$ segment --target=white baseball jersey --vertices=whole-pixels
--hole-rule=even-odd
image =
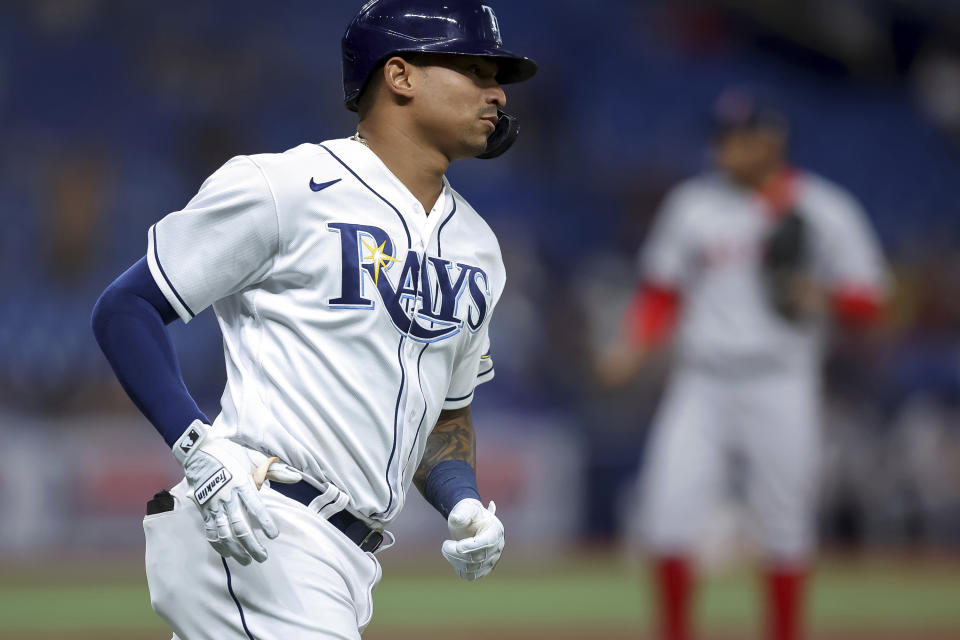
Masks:
[[[644,280],[679,291],[682,308],[676,339],[679,359],[655,419],[643,469],[643,533],[646,545],[659,554],[691,553],[705,537],[702,528],[711,505],[727,485],[723,480],[732,469],[731,454],[746,482],[746,501],[752,517],[749,522],[767,557],[790,564],[806,562],[814,548],[816,479],[820,461],[819,366],[824,324],[788,322],[775,311],[766,291],[761,262],[766,239],[777,221],[762,199],[715,173],[684,182],[668,195],[640,260]],[[828,290],[849,290],[883,297],[886,275],[878,245],[857,202],[842,189],[817,176],[802,172],[794,177],[795,207],[808,225],[811,275]]]
[[[222,330],[228,379],[214,429],[245,445],[281,459],[304,472],[315,485],[371,525],[385,525],[398,514],[429,435],[441,411],[470,405],[476,385],[494,378],[488,335],[489,320],[504,288],[505,273],[497,240],[488,225],[444,179],[443,192],[430,214],[368,147],[349,138],[299,146],[284,153],[235,157],[211,176],[183,210],[171,213],[148,230],[150,273],[185,323],[212,304]]]
[[[805,325],[788,322],[774,311],[764,287],[761,263],[764,243],[776,220],[760,197],[717,174],[709,174],[686,181],[674,189],[666,198],[649,239],[639,258],[643,280],[674,289],[681,293],[682,309],[677,335],[679,362],[721,371],[796,368],[809,371],[818,367],[824,328],[814,323]],[[812,275],[831,290],[850,289],[882,296],[886,287],[885,272],[879,246],[858,203],[845,190],[811,173],[798,173],[795,184],[796,207],[808,224]]]

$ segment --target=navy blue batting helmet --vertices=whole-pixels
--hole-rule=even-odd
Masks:
[[[520,82],[531,78],[538,69],[534,61],[506,50],[503,46],[498,22],[492,8],[479,0],[372,0],[364,5],[347,28],[342,41],[345,106],[352,111],[357,111],[359,98],[373,71],[390,56],[405,53],[433,53],[482,56],[495,59],[499,68],[496,78],[500,84]]]

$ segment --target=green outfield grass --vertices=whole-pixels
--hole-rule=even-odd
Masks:
[[[375,618],[365,637],[375,640],[395,637],[448,638],[454,629],[476,629],[458,637],[496,637],[500,633],[520,637],[604,637],[603,634],[638,634],[647,627],[651,608],[648,586],[613,555],[594,554],[547,566],[505,561],[488,579],[473,583],[460,582],[437,554],[418,561],[400,557],[384,559],[385,576],[375,595]],[[56,566],[5,568],[0,575],[0,638],[112,637],[137,638],[168,638],[164,625],[152,614],[141,569],[135,560],[128,563],[63,563]],[[814,576],[811,600],[811,628],[822,634],[848,633],[909,638],[926,636],[960,637],[960,561],[883,560],[861,561],[837,560],[823,561]],[[746,569],[706,581],[699,604],[701,628],[709,632],[742,634],[756,628],[760,610],[754,573]]]

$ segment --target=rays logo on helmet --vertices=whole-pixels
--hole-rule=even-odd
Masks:
[[[331,309],[375,309],[375,302],[366,296],[366,284],[372,283],[394,326],[401,332],[420,342],[432,342],[448,338],[459,333],[465,323],[472,333],[480,329],[488,311],[491,294],[488,276],[484,270],[475,266],[430,256],[425,257],[410,249],[403,260],[394,256],[394,245],[388,234],[378,226],[343,223],[328,223],[328,229],[339,234],[341,243],[341,295],[328,301]],[[402,265],[394,285],[389,274],[395,265]],[[461,309],[461,299],[465,293],[469,295],[465,311]]]

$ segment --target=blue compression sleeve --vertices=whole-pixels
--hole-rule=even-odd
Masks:
[[[439,463],[433,467],[428,475],[425,485],[424,495],[428,502],[433,505],[446,519],[455,505],[461,500],[467,498],[481,499],[477,486],[475,470],[465,460],[448,460]]]
[[[171,447],[195,418],[209,423],[186,388],[166,326],[178,317],[150,274],[146,258],[142,258],[119,277],[104,291],[93,309],[92,326],[97,341],[125,391]]]

